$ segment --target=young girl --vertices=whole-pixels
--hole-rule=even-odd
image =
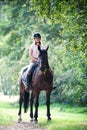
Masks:
[[[27,91],[30,86],[32,81],[32,75],[34,71],[38,64],[36,63],[38,63],[38,59],[39,53],[38,46],[42,47],[41,40],[41,35],[39,33],[35,33],[33,37],[34,37],[34,43],[30,46],[29,50],[29,54],[31,62],[30,62],[27,72],[27,79],[26,77],[27,81],[27,89],[26,87]]]

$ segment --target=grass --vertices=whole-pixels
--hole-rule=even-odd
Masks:
[[[52,121],[48,122],[47,120],[46,113],[46,106],[41,106],[39,107],[39,111],[38,116],[39,114],[38,121],[39,121],[38,125],[49,130],[87,130],[87,108],[77,107],[73,107],[65,105],[61,105],[57,104],[59,105],[53,104],[55,105],[51,105],[51,113]],[[17,113],[18,115],[18,104],[16,103],[11,103],[14,102],[10,100],[10,103],[9,101],[1,100],[0,101],[0,125],[12,125],[17,122],[18,117]],[[29,113],[24,114],[22,109],[22,113],[23,121],[25,122],[29,122],[30,118],[29,117]]]
[[[51,111],[52,115],[52,121],[50,122],[46,122],[46,120],[39,124],[42,126],[46,126],[49,130],[87,130],[87,115],[85,114],[74,113],[64,112],[60,112],[56,109],[54,107]]]

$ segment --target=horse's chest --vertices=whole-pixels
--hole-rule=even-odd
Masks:
[[[50,75],[46,75],[44,74],[42,75],[38,78],[41,83],[43,82],[47,82],[51,81],[51,76]]]
[[[50,73],[38,73],[36,77],[36,81],[40,83],[40,84],[44,84],[49,83],[47,84],[52,83],[53,77]]]
[[[33,85],[34,87],[38,86],[38,88],[44,89],[46,87],[47,89],[48,86],[52,86],[53,82],[53,74],[49,71],[45,72],[37,71],[34,76],[33,79]]]

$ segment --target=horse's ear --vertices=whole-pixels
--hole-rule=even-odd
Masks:
[[[38,46],[38,50],[41,51],[41,49],[39,45]]]
[[[47,46],[46,51],[48,51],[49,47],[50,46]]]

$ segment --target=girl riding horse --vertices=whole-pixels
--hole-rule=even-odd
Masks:
[[[47,114],[48,120],[51,120],[50,107],[50,96],[51,92],[53,89],[53,73],[50,68],[49,65],[48,61],[48,57],[47,50],[48,52],[48,47],[45,49],[41,49],[41,47],[39,44],[37,47],[39,53],[38,54],[38,65],[34,71],[32,79],[32,85],[33,86],[29,87],[29,91],[27,91],[25,90],[25,86],[22,79],[22,76],[24,73],[25,72],[21,73],[20,80],[20,97],[19,104],[20,106],[18,116],[19,114],[19,118],[18,121],[20,122],[22,120],[21,115],[21,109],[23,101],[24,99],[24,111],[26,112],[28,107],[29,101],[29,94],[31,94],[30,97],[30,113],[31,121],[33,121],[33,118],[36,123],[38,121],[37,117],[38,119],[38,113],[39,99],[39,95],[42,90],[45,90],[46,92],[46,100],[47,110]],[[33,102],[35,105],[35,111],[33,116],[33,114]],[[30,91],[31,89],[31,93],[29,93]]]

